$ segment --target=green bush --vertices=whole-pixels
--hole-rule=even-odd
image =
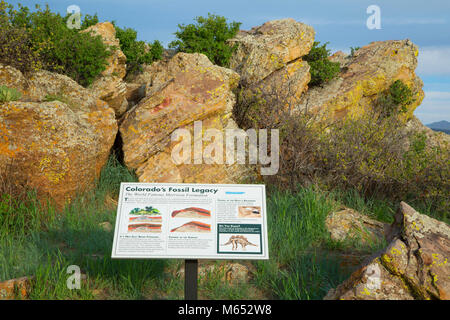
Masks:
[[[376,104],[378,109],[382,116],[387,117],[407,112],[407,107],[414,102],[414,95],[411,89],[405,84],[401,80],[397,80],[392,83],[388,89],[379,96]]]
[[[314,42],[313,46],[309,54],[304,57],[304,60],[307,61],[310,66],[311,80],[309,84],[311,86],[316,86],[321,85],[335,78],[339,74],[340,70],[340,64],[337,62],[333,62],[328,59],[330,52],[326,47],[328,43],[323,43],[325,44],[319,46],[320,42]]]
[[[21,93],[17,91],[17,90],[13,88],[9,88],[3,85],[0,85],[0,103],[19,100],[21,96]]]
[[[1,62],[15,66],[23,72],[32,71],[40,68],[67,75],[86,87],[107,67],[107,59],[111,54],[111,49],[104,45],[100,36],[96,36],[86,33],[82,33],[75,29],[69,29],[66,23],[69,16],[63,17],[59,14],[51,12],[48,6],[44,8],[36,5],[36,11],[32,12],[26,7],[19,4],[17,10],[12,6],[1,0],[0,5],[0,20],[3,38],[2,46],[10,49],[0,54]],[[82,24],[85,28],[98,20],[96,16],[86,16]],[[18,63],[10,61],[17,56]]]
[[[92,15],[86,14],[84,17],[84,18],[81,25],[81,30],[84,30],[90,27],[99,23],[99,19],[97,14]],[[66,20],[67,20],[69,16],[66,16]]]
[[[204,54],[215,64],[222,66],[228,66],[232,54],[236,47],[231,47],[225,42],[235,36],[239,30],[241,23],[237,22],[227,23],[227,18],[218,15],[208,14],[208,17],[199,17],[195,18],[196,24],[178,25],[179,29],[175,34],[178,39],[170,43],[169,47],[175,49],[180,52],[193,53],[200,53]]]
[[[120,42],[120,48],[127,58],[127,74],[131,74],[137,71],[142,71],[142,64],[149,64],[156,60],[158,60],[162,58],[163,51],[164,49],[160,42],[156,40],[151,44],[147,44],[146,42],[137,40],[137,32],[131,28],[127,28],[123,29],[119,27],[114,23],[116,31],[116,36]]]
[[[33,50],[32,46],[32,42],[29,35],[24,27],[15,27],[11,25],[9,12],[12,10],[12,6],[3,1],[0,1],[0,63],[11,66],[23,72],[26,72],[39,69],[41,66],[39,59],[38,53]]]

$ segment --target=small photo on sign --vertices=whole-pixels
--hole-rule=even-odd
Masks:
[[[260,243],[260,234],[219,234],[219,253],[232,253],[243,252],[254,253],[261,252]]]
[[[195,207],[187,207],[189,208],[185,208],[174,210],[172,211],[171,216],[173,218],[198,218],[202,219],[207,218],[211,218],[211,211],[207,209],[203,208]]]
[[[143,215],[152,216],[161,215],[161,214],[160,210],[152,206],[147,206],[143,208],[136,208],[132,209],[129,213],[131,215]]]
[[[129,224],[128,227],[128,232],[137,233],[158,233],[162,232],[161,227],[163,226],[160,224],[156,224],[144,223],[142,224]]]
[[[177,227],[172,229],[171,232],[183,232],[202,233],[207,233],[211,232],[211,225],[209,224],[204,223],[196,221],[191,221],[186,223],[185,223]]]
[[[259,206],[239,206],[238,209],[238,217],[241,218],[261,218],[262,214],[261,213],[261,207]]]

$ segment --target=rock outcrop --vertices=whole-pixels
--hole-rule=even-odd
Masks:
[[[231,70],[213,65],[206,56],[199,54],[178,53],[172,59],[155,62],[150,67],[152,71],[147,72],[145,80],[140,80],[146,85],[146,97],[126,113],[120,126],[120,130],[122,138],[125,164],[129,167],[135,169],[140,182],[158,182],[187,183],[191,182],[212,183],[229,183],[236,182],[244,177],[240,166],[213,163],[209,164],[202,160],[202,165],[193,164],[194,158],[188,163],[179,163],[174,161],[171,155],[172,149],[177,142],[171,142],[171,134],[177,129],[186,129],[194,137],[194,121],[202,121],[202,132],[208,129],[216,129],[222,133],[227,129],[238,128],[231,118],[235,97],[231,90],[236,87],[239,81],[239,75]],[[183,157],[192,155],[189,151],[189,155],[183,154]]]
[[[36,72],[25,78],[20,71],[0,65],[0,84],[17,89],[22,95],[21,100],[0,104],[0,171],[4,172],[16,183],[37,189],[39,195],[46,198],[48,196],[61,206],[75,196],[78,191],[86,190],[98,176],[108,157],[118,129],[113,110],[103,101],[94,96],[89,90],[82,87],[66,76],[45,71]]]
[[[290,63],[309,53],[313,45],[315,33],[313,28],[305,24],[297,22],[293,19],[283,19],[279,20],[270,21],[260,26],[253,28],[249,31],[240,31],[237,36],[229,41],[230,46],[236,45],[237,49],[233,55],[230,62],[230,67],[241,75],[242,82],[246,84],[256,83],[264,79],[272,73],[285,67]]]
[[[410,87],[414,95],[414,101],[408,106],[404,116],[407,120],[412,117],[414,111],[421,103],[424,97],[424,93],[422,89],[423,83],[414,73],[417,66],[418,47],[409,40],[387,41],[374,42],[357,50],[354,55],[345,57],[342,53],[335,53],[330,59],[341,63],[341,72],[338,78],[333,80],[321,87],[320,86],[312,88],[304,95],[298,109],[302,110],[306,109],[323,114],[325,118],[357,117],[372,109],[380,93],[384,92],[396,80],[401,80]]]
[[[113,52],[108,61],[107,69],[103,71],[101,75],[90,87],[93,93],[99,98],[107,102],[110,107],[114,109],[117,118],[123,115],[126,111],[128,107],[127,94],[127,85],[123,80],[126,75],[126,57],[120,49],[120,43],[116,36],[116,32],[112,23],[109,22],[99,23],[81,32],[89,32],[93,35],[100,36],[105,44],[109,46]]]
[[[244,90],[239,98],[248,101],[254,99],[279,100],[285,104],[294,105],[298,104],[302,95],[308,88],[308,84],[311,78],[310,73],[310,68],[307,62],[302,60],[303,56],[309,53],[314,43],[315,32],[313,28],[305,24],[297,22],[292,19],[281,19],[267,22],[261,26],[253,28],[249,31],[240,31],[237,36],[229,41],[229,45],[237,47],[231,58],[230,67],[241,75],[241,86]],[[269,99],[264,98],[270,95]]]
[[[349,300],[353,299],[372,300],[385,300],[400,299],[404,300],[421,299],[437,299],[446,300],[450,299],[450,227],[446,224],[419,213],[402,201],[396,216],[393,230],[390,236],[391,242],[383,253],[352,274],[350,278],[336,288],[329,291],[325,299],[336,299]]]

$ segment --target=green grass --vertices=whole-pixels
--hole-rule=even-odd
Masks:
[[[256,263],[257,270],[255,279],[258,286],[271,293],[273,298],[284,299],[321,299],[327,292],[331,288],[338,284],[349,275],[339,271],[339,263],[338,259],[329,258],[327,252],[321,248],[330,240],[325,224],[326,216],[332,211],[337,208],[337,204],[326,194],[313,188],[302,188],[296,194],[274,191],[267,202],[268,212],[269,250],[272,258],[268,261],[261,261]]]
[[[5,194],[0,197],[0,281],[27,276],[33,276],[29,299],[183,299],[184,278],[175,272],[182,264],[182,260],[111,260],[113,232],[105,230],[100,224],[106,222],[115,225],[116,206],[107,201],[118,197],[120,182],[137,182],[136,176],[117,161],[112,155],[102,172],[95,189],[79,196],[60,213],[49,204],[44,206],[37,201],[34,193],[30,192],[18,201]],[[216,268],[199,279],[199,297],[203,299],[230,299],[235,300],[271,298],[276,299],[322,299],[329,289],[335,287],[349,276],[356,266],[345,266],[345,255],[350,252],[362,258],[384,247],[386,243],[370,243],[363,246],[357,238],[342,242],[332,241],[325,225],[325,219],[330,212],[347,206],[380,221],[391,222],[397,206],[386,201],[363,198],[355,192],[325,192],[316,187],[300,188],[294,193],[269,189],[267,202],[270,260],[253,262],[255,269],[249,282],[225,282],[223,272]],[[81,290],[69,290],[66,285],[68,275],[66,271],[69,265],[77,265],[86,276],[82,281]]]

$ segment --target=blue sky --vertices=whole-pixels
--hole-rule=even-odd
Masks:
[[[191,23],[194,17],[205,15],[209,12],[225,16],[231,20],[242,22],[242,29],[249,29],[270,20],[289,17],[313,26],[316,31],[316,40],[323,42],[328,41],[330,49],[348,51],[350,47],[363,46],[373,41],[410,38],[420,49],[418,74],[424,82],[425,100],[415,113],[425,124],[436,121],[445,120],[450,121],[450,1],[446,0],[333,0],[207,0],[51,0],[44,1],[33,0],[6,1],[15,4],[19,2],[30,7],[37,3],[42,5],[48,3],[52,10],[64,13],[69,5],[78,5],[82,12],[92,14],[97,13],[102,21],[115,20],[119,26],[137,29],[140,40],[150,41],[158,39],[166,45],[174,38],[173,34],[180,23]],[[369,16],[366,12],[368,5],[378,5],[381,10],[381,30],[369,30],[366,26],[366,21]]]

